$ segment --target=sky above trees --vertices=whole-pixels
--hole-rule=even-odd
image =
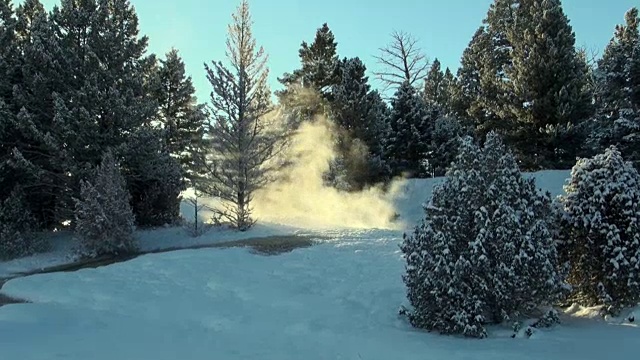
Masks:
[[[431,59],[438,58],[444,67],[458,68],[462,53],[487,12],[492,0],[394,0],[328,0],[312,2],[305,0],[281,0],[275,1],[253,0],[251,4],[256,39],[269,55],[270,78],[269,82],[274,90],[281,87],[275,78],[299,66],[298,49],[303,40],[312,41],[316,29],[326,21],[336,36],[339,55],[343,57],[360,57],[371,71],[378,67],[373,56],[377,54],[378,48],[388,44],[392,30],[402,30],[410,33],[419,39],[419,44]],[[239,0],[219,0],[213,1],[191,0],[170,1],[166,0],[131,0],[139,16],[141,33],[150,36],[149,51],[164,55],[172,47],[176,47],[185,61],[187,73],[192,75],[199,100],[207,100],[210,90],[203,64],[213,59],[218,60],[224,58],[226,29],[232,13],[239,3]],[[576,45],[596,51],[600,55],[613,34],[615,25],[624,21],[624,13],[638,2],[633,0],[563,0],[563,6],[577,37]],[[42,0],[48,10],[61,0]]]

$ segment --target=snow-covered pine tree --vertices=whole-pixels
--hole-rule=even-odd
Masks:
[[[17,8],[16,36],[21,53],[20,62],[20,80],[13,88],[13,104],[17,115],[15,125],[18,141],[14,142],[16,151],[14,158],[20,171],[26,175],[21,182],[27,191],[27,200],[35,217],[42,226],[49,229],[58,226],[61,220],[68,220],[72,209],[64,212],[64,208],[72,203],[66,197],[66,186],[62,184],[70,179],[62,167],[59,156],[62,148],[51,136],[59,131],[59,126],[54,121],[54,95],[63,92],[67,85],[65,76],[68,70],[57,59],[61,57],[61,49],[52,23],[42,3],[38,0],[26,0]]]
[[[430,112],[421,96],[409,82],[405,82],[396,92],[391,102],[391,112],[389,118],[389,135],[386,146],[386,157],[389,161],[394,176],[405,174],[416,177],[423,176],[422,162],[428,152],[434,123]]]
[[[456,333],[474,337],[487,337],[485,325],[504,321],[552,302],[563,292],[564,284],[558,271],[557,253],[552,232],[551,197],[539,193],[533,179],[526,179],[521,175],[513,154],[507,150],[498,135],[490,132],[482,149],[475,145],[471,137],[463,138],[455,164],[449,169],[445,182],[436,189],[431,200],[425,209],[426,217],[412,234],[405,234],[401,248],[407,260],[407,273],[403,276],[412,308],[408,315],[412,324],[417,327],[452,334]]]
[[[159,87],[155,94],[159,106],[160,118],[164,131],[164,135],[168,152],[179,161],[185,180],[190,183],[192,179],[203,171],[200,167],[201,161],[195,159],[203,154],[206,145],[204,137],[206,118],[204,105],[198,104],[195,95],[195,89],[192,83],[191,77],[185,74],[185,65],[177,50],[173,49],[166,54],[166,58],[160,61],[161,65],[158,72]]]
[[[136,248],[134,234],[134,216],[130,203],[130,196],[126,186],[126,181],[121,173],[120,168],[112,152],[108,151],[104,155],[101,163],[96,169],[93,178],[89,181],[81,181],[81,187],[80,198],[75,200],[76,205],[75,212],[76,227],[75,231],[80,241],[78,252],[82,257],[96,257],[104,255],[120,255],[133,252]]]
[[[0,260],[6,260],[31,255],[40,251],[46,250],[46,243],[43,238],[37,235],[38,224],[32,214],[26,201],[24,191],[16,186],[5,201],[0,201]]]
[[[10,165],[16,135],[15,126],[15,113],[12,104],[12,91],[16,81],[15,76],[18,58],[18,50],[15,35],[15,27],[16,21],[14,11],[11,0],[0,0],[0,50],[0,93],[0,202],[8,198],[13,188],[18,182],[17,175],[15,171]]]
[[[626,162],[615,147],[610,147],[603,153],[587,159],[580,159],[573,168],[570,179],[565,187],[565,194],[558,199],[563,211],[561,235],[562,243],[560,248],[563,260],[569,263],[570,269],[568,280],[574,289],[576,299],[585,305],[605,304],[610,312],[615,312],[625,306],[635,306],[640,300],[640,175],[630,162]]]
[[[278,152],[278,145],[283,138],[283,132],[264,116],[271,110],[270,93],[267,83],[268,71],[266,64],[267,58],[262,48],[257,46],[252,33],[252,21],[247,0],[243,0],[233,15],[233,20],[229,27],[227,46],[228,66],[222,62],[212,62],[212,66],[205,65],[209,82],[212,84],[211,105],[213,116],[207,130],[211,139],[211,151],[204,164],[206,171],[205,179],[199,181],[202,191],[209,196],[218,197],[223,200],[223,208],[217,209],[224,218],[236,228],[242,231],[249,229],[255,222],[251,215],[252,211],[251,204],[254,192],[268,183],[271,179],[274,168],[266,165]]]

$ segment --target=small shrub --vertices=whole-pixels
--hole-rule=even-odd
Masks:
[[[76,200],[75,216],[76,220],[76,233],[80,240],[79,254],[88,257],[95,257],[103,255],[120,255],[135,251],[134,228],[134,216],[130,204],[130,197],[123,177],[112,153],[107,151],[102,160],[102,164],[97,169],[93,181],[81,181],[81,198]]]

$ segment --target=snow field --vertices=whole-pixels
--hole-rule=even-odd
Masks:
[[[9,295],[31,299],[33,303],[0,307],[0,350],[2,359],[207,359],[548,359],[579,359],[632,358],[640,348],[640,333],[635,325],[621,326],[597,321],[567,320],[562,326],[537,332],[531,339],[511,339],[508,329],[492,329],[488,340],[481,341],[431,334],[415,330],[396,314],[398,307],[405,302],[404,286],[400,279],[403,269],[403,261],[397,248],[399,238],[372,232],[344,241],[339,240],[273,257],[254,255],[243,249],[213,250],[187,250],[155,255],[146,255],[131,261],[102,268],[81,270],[73,273],[39,275],[9,281],[2,290]]]

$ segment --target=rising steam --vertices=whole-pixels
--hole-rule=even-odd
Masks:
[[[327,119],[321,118],[314,121],[301,124],[284,156],[293,164],[285,169],[280,180],[257,192],[254,199],[254,215],[258,220],[309,228],[364,228],[397,229],[402,225],[392,221],[396,213],[393,204],[393,191],[386,193],[379,188],[370,188],[360,192],[343,192],[324,184],[323,177],[336,155],[333,144],[333,126]]]

